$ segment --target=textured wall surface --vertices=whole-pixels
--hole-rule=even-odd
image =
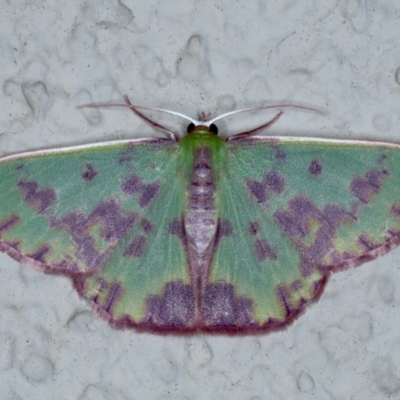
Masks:
[[[285,100],[310,104],[330,110],[327,117],[290,110],[265,134],[370,139],[400,142],[400,48],[398,44],[400,3],[382,0],[272,1],[183,1],[130,0],[44,1],[2,0],[0,16],[0,154],[5,155],[21,151],[141,136],[154,136],[155,132],[126,109],[77,110],[75,106],[92,101],[121,102],[123,94],[128,94],[134,104],[168,108],[196,117],[200,111],[218,113],[267,101],[274,102]],[[79,298],[67,278],[43,275],[0,255],[0,399],[302,399],[396,399],[400,397],[400,254],[398,250],[375,261],[332,277],[321,300],[285,331],[262,336],[232,338],[222,336],[164,337],[127,331],[115,331],[91,312],[87,303]],[[255,124],[254,115],[246,115],[236,122],[226,121],[220,128],[230,133]],[[273,114],[262,115],[263,122]],[[177,121],[176,130],[185,126]]]

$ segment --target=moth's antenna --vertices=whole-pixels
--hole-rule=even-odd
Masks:
[[[283,104],[270,105],[264,106],[254,107],[237,110],[232,111],[221,115],[209,121],[207,121],[207,124],[210,125],[216,121],[223,118],[233,115],[245,112],[248,112],[268,109],[281,108],[290,108],[306,110],[310,111],[315,112],[321,115],[327,115],[327,112],[323,110],[311,107],[293,104],[285,103]]]
[[[283,111],[280,111],[273,119],[264,124],[253,129],[249,131],[241,132],[237,134],[230,136],[226,138],[226,141],[229,141],[234,138],[236,139],[241,137],[250,136],[256,132],[262,129],[267,128],[276,122],[280,117],[283,113]]]
[[[164,131],[168,133],[174,141],[179,141],[179,137],[177,134],[166,127],[157,123],[146,116],[138,110],[145,110],[161,112],[180,117],[187,120],[196,125],[200,122],[178,112],[173,111],[159,108],[153,108],[133,105],[130,101],[127,95],[124,95],[124,99],[126,103],[117,104],[103,103],[91,103],[78,106],[77,105],[77,109],[88,108],[111,107],[126,107],[130,109],[136,115],[152,126],[156,128]]]
[[[289,108],[300,109],[315,112],[321,115],[327,115],[327,112],[323,110],[311,107],[294,104],[282,103],[284,104],[280,104],[263,106],[247,108],[233,111],[223,114],[211,120],[207,121],[207,126],[209,126],[218,120],[229,116],[241,113],[268,109],[281,108]],[[256,132],[260,130],[268,127],[275,123],[280,117],[284,113],[281,110],[274,118],[260,126],[259,126],[248,131],[242,132],[226,138],[227,141],[241,137],[250,136]]]
[[[171,135],[172,139],[176,141],[178,143],[179,139],[178,135],[174,132],[163,126],[150,119],[140,112],[138,111],[137,107],[133,106],[130,101],[127,95],[124,95],[124,98],[127,104],[127,105],[131,110],[135,114],[154,127],[165,131]]]

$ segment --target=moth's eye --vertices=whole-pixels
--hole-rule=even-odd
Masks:
[[[195,127],[194,123],[190,123],[187,128],[187,133],[190,133]]]
[[[218,135],[218,129],[216,125],[215,124],[211,124],[209,128],[212,133],[216,135]]]

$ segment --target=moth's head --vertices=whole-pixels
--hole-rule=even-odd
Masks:
[[[194,123],[190,123],[187,127],[187,133],[190,134],[205,134],[218,135],[218,129],[216,125],[212,123],[208,126],[199,124],[200,125],[195,125]]]

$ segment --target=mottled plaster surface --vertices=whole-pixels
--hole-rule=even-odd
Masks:
[[[306,2],[286,0],[277,2],[187,1],[37,1],[7,0],[0,7],[0,153],[4,155],[22,151],[124,138],[154,135],[154,131],[126,110],[77,110],[74,106],[91,101],[121,101],[123,94],[128,94],[134,104],[169,108],[196,117],[199,111],[216,113],[269,101],[290,100],[325,108],[331,113],[325,118],[310,113],[289,111],[269,130],[269,134],[400,141],[400,50],[398,44],[399,4],[382,0]],[[398,250],[362,267],[335,275],[330,281],[321,300],[285,331],[262,336],[232,338],[222,336],[164,337],[127,331],[115,331],[91,312],[87,304],[79,298],[66,278],[44,275],[20,265],[2,254],[0,258],[0,398],[5,399],[220,399],[395,399],[400,397],[400,254]],[[237,132],[259,121],[254,115],[248,115],[219,125],[223,132]],[[174,127],[181,130],[185,124],[177,122]]]

